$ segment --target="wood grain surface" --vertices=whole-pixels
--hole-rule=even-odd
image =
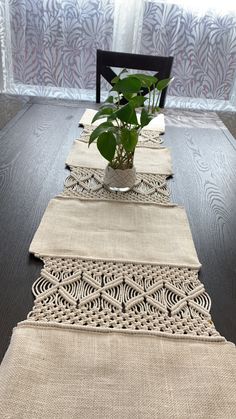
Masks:
[[[32,307],[32,300],[31,286],[37,277],[42,266],[40,261],[29,255],[28,251],[30,243],[50,199],[63,190],[63,181],[69,172],[65,168],[65,159],[72,145],[73,140],[79,136],[78,122],[83,112],[81,108],[63,106],[41,105],[33,104],[16,123],[9,127],[0,138],[0,273],[0,328],[1,332],[0,353],[1,359],[8,345],[13,327],[20,321],[26,318],[27,314]]]
[[[167,127],[165,137],[165,144],[171,148],[172,153],[174,177],[170,182],[172,194],[172,200],[179,204],[184,206],[187,212],[195,245],[202,267],[200,274],[200,279],[203,283],[212,300],[212,307],[211,312],[215,325],[219,332],[229,340],[236,343],[236,325],[235,321],[236,311],[236,184],[236,143],[229,131],[216,120],[216,124],[207,124],[201,128],[191,126],[186,123],[184,128],[179,128],[174,124]],[[182,121],[187,120],[183,114]]]
[[[31,286],[37,277],[42,266],[40,261],[29,255],[28,250],[30,243],[50,199],[63,190],[63,182],[68,173],[64,163],[74,139],[78,137],[80,132],[78,125],[79,119],[87,105],[82,103],[78,107],[42,103],[33,105],[19,118],[6,127],[0,138],[0,325],[1,334],[0,347],[0,359],[2,358],[9,343],[13,327],[20,321],[25,319],[33,304]],[[170,181],[173,201],[186,207],[195,244],[202,266],[200,277],[212,299],[212,314],[216,327],[223,336],[236,343],[235,317],[236,313],[236,147],[235,140],[214,114],[208,121],[205,114],[190,114],[171,111],[167,120],[165,144],[171,148],[175,176]]]

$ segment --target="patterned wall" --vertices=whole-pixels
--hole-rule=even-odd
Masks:
[[[183,96],[214,99],[229,99],[230,93],[232,88],[236,70],[236,17],[231,15],[220,16],[215,13],[208,12],[204,16],[198,15],[184,9],[180,6],[175,4],[161,3],[146,1],[144,15],[142,35],[141,53],[166,56],[170,55],[174,56],[173,74],[175,79],[169,90],[169,94],[175,96]]]

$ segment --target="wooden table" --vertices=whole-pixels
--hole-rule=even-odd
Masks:
[[[17,115],[0,135],[0,297],[0,328],[1,332],[0,349],[0,358],[2,358],[9,343],[13,327],[20,321],[25,319],[33,304],[31,286],[39,274],[42,264],[28,253],[30,243],[50,199],[63,189],[63,181],[69,172],[65,168],[64,162],[74,139],[79,136],[78,122],[86,107],[96,107],[83,102],[79,105],[34,104]],[[171,148],[174,171],[174,176],[170,183],[173,201],[185,207],[188,214],[194,241],[202,267],[200,277],[212,299],[212,316],[218,331],[229,340],[236,343],[236,329],[234,322],[236,310],[236,144],[233,137],[214,113],[194,112],[174,110],[166,110],[166,132],[164,136],[165,145]]]

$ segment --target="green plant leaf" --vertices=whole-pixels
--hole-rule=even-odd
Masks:
[[[159,112],[161,108],[158,106],[154,106],[153,110],[154,108],[154,112],[152,113],[156,113]]]
[[[145,101],[147,100],[147,98],[141,95],[139,95],[132,93],[124,93],[123,95],[126,100],[130,102],[132,102],[133,107],[135,107],[135,108],[143,106]]]
[[[113,97],[113,103],[109,102],[104,102],[104,105],[100,105],[103,106],[112,107],[116,107],[119,102],[119,95],[118,92],[116,96],[111,96],[109,97]],[[112,92],[113,90],[114,89],[109,90]]]
[[[122,128],[121,131],[121,142],[126,152],[134,152],[136,146],[138,141],[138,135],[137,130],[133,129],[130,130],[126,128]]]
[[[146,109],[142,109],[140,121],[141,122],[141,126],[142,128],[147,125],[148,125],[151,120],[152,120],[152,116],[148,113]]]
[[[141,81],[142,85],[142,86],[146,87],[150,87],[155,84],[156,84],[158,80],[155,76],[151,76],[139,73],[135,74],[132,74],[133,77],[135,77]]]
[[[141,81],[135,77],[130,76],[122,79],[119,79],[117,83],[113,86],[113,90],[123,94],[126,93],[137,93],[140,91],[141,85]]]
[[[131,97],[130,101],[135,108],[138,108],[144,106],[144,102],[148,99],[143,96],[136,96],[132,98]]]
[[[115,128],[111,121],[107,121],[107,122],[102,123],[97,127],[94,130],[90,136],[89,141],[89,145],[101,134],[108,131],[113,131]]]
[[[169,78],[161,80],[157,83],[157,86],[156,86],[159,91],[161,91],[165,88],[170,84],[171,81],[172,83],[173,78]]]
[[[105,101],[107,103],[114,103],[114,96],[110,95],[110,97],[109,95]]]
[[[104,158],[110,162],[111,162],[114,156],[116,148],[116,139],[113,133],[111,132],[104,132],[100,134],[97,140],[97,147],[99,151]]]
[[[128,70],[124,68],[125,69],[122,69],[120,73],[111,80],[112,85],[113,84],[117,83],[120,78],[120,77],[123,73],[127,73],[128,71]]]
[[[135,125],[139,125],[138,124],[137,118],[134,106],[133,107],[132,103],[127,103],[127,104],[123,106],[115,112],[108,118],[111,119],[118,118],[119,120],[123,122],[128,123]]]
[[[114,84],[118,82],[119,80],[119,76],[115,76],[111,81],[111,84]],[[111,90],[112,90],[112,89],[111,88]]]
[[[112,114],[113,113],[113,109],[110,107],[104,107],[100,109],[95,115],[92,120],[92,124],[93,123],[97,120],[105,117]]]
[[[115,106],[113,103],[112,103],[105,102],[101,104],[99,108],[99,110],[103,109],[104,108],[111,108]]]
[[[117,109],[116,105],[112,103],[104,103],[100,106],[100,110],[105,108],[109,108],[115,110],[113,109]]]
[[[124,93],[123,95],[126,100],[129,101],[135,96],[136,96],[136,93]]]

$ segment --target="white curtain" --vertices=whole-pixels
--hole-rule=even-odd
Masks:
[[[88,99],[94,96],[96,60],[96,49],[112,49],[114,8],[114,0],[0,0],[1,4],[0,12],[3,25],[2,30],[2,51],[3,81],[4,89],[11,93],[18,93],[18,94]]]
[[[221,109],[236,110],[236,2],[232,0],[219,1],[215,0],[199,0],[195,4],[190,0],[147,0],[133,1],[117,0],[115,19],[116,35],[113,41],[113,49],[117,51],[129,51],[135,53],[166,56],[174,56],[173,75],[175,79],[168,91],[167,105],[171,106],[213,109]],[[137,20],[129,19],[132,6],[134,15],[141,25],[137,26]]]
[[[115,0],[114,7],[114,23],[112,51],[139,53],[141,42],[142,29],[144,9],[145,4],[143,0]]]
[[[76,99],[95,99],[95,89],[96,49],[100,49],[156,55],[174,55],[173,75],[176,77],[170,89],[167,104],[176,106],[232,109],[236,104],[235,76],[236,64],[236,19],[234,1],[228,0],[220,3],[215,0],[198,0],[195,6],[190,0],[159,1],[155,0],[0,0],[0,42],[1,48],[0,85],[5,92],[18,94],[48,96]]]

